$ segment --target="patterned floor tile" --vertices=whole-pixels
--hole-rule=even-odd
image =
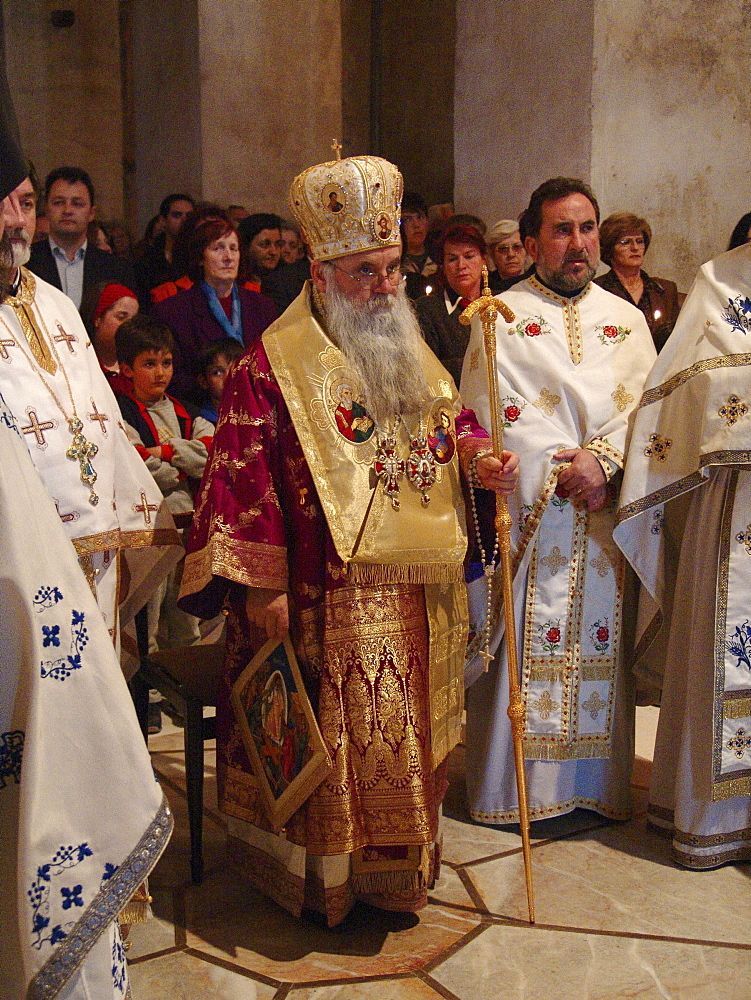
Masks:
[[[405,973],[418,969],[438,958],[478,924],[475,916],[429,904],[419,915],[387,913],[359,905],[338,928],[328,930],[294,918],[261,895],[235,879],[230,871],[222,870],[198,887],[192,887],[186,893],[187,942],[191,948],[219,957],[273,979],[294,983]]]
[[[504,926],[491,926],[432,971],[431,976],[462,1000],[606,1000],[634,999],[645,1000],[738,1000],[749,995],[748,978],[751,965],[751,951],[677,943]]]

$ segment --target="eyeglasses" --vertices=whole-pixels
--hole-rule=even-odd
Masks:
[[[616,245],[622,247],[627,248],[631,247],[642,248],[646,247],[646,240],[642,237],[626,237],[618,240]]]
[[[496,245],[495,249],[497,253],[511,255],[515,255],[524,251],[524,247],[520,242],[512,245]]]
[[[349,272],[332,262],[334,267],[349,278],[356,281],[362,287],[368,289],[378,285],[385,281],[395,287],[399,285],[405,278],[401,269],[401,265],[398,261],[387,266],[384,272],[375,272],[366,264],[361,265],[355,272]]]

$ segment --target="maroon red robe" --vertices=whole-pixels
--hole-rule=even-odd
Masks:
[[[240,824],[230,823],[230,848],[234,859],[260,889],[298,916],[303,905],[324,912],[331,926],[345,917],[356,898],[392,909],[413,910],[424,904],[439,867],[438,834],[439,808],[445,789],[444,766],[434,767],[431,759],[428,672],[428,629],[422,585],[411,584],[352,585],[333,543],[305,456],[263,347],[260,341],[237,363],[227,381],[212,453],[200,490],[184,576],[181,607],[205,618],[217,614],[225,600],[229,603],[227,658],[217,713],[217,759],[220,807],[227,815],[252,826],[236,837]],[[266,634],[248,622],[244,609],[246,586],[288,591],[290,606],[290,632],[307,690],[335,768],[285,826],[286,855],[291,842],[304,849],[296,868],[276,850],[229,699],[231,685],[266,640]],[[458,448],[465,470],[471,454],[489,444],[472,411],[464,410],[456,420]],[[306,854],[346,862],[349,875],[323,869],[314,873]]]

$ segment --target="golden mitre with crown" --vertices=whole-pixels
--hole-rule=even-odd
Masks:
[[[379,249],[399,245],[401,240],[399,227],[403,186],[402,176],[395,165],[378,156],[363,155],[335,160],[310,167],[297,176],[292,183],[289,198],[290,207],[300,227],[313,259],[324,261],[375,248]]]

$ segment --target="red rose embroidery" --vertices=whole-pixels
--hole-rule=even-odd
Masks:
[[[618,337],[618,327],[610,325],[603,327],[603,334],[608,337],[612,339]]]
[[[526,334],[529,336],[537,336],[541,334],[541,326],[537,323],[529,323],[526,327]]]
[[[519,418],[521,411],[516,405],[510,405],[505,408],[504,413],[505,419],[510,422],[515,422]]]
[[[559,628],[554,627],[549,629],[546,635],[547,640],[552,643],[559,643],[561,635]]]
[[[597,629],[597,639],[601,642],[607,642],[609,638],[609,628],[602,626]]]

